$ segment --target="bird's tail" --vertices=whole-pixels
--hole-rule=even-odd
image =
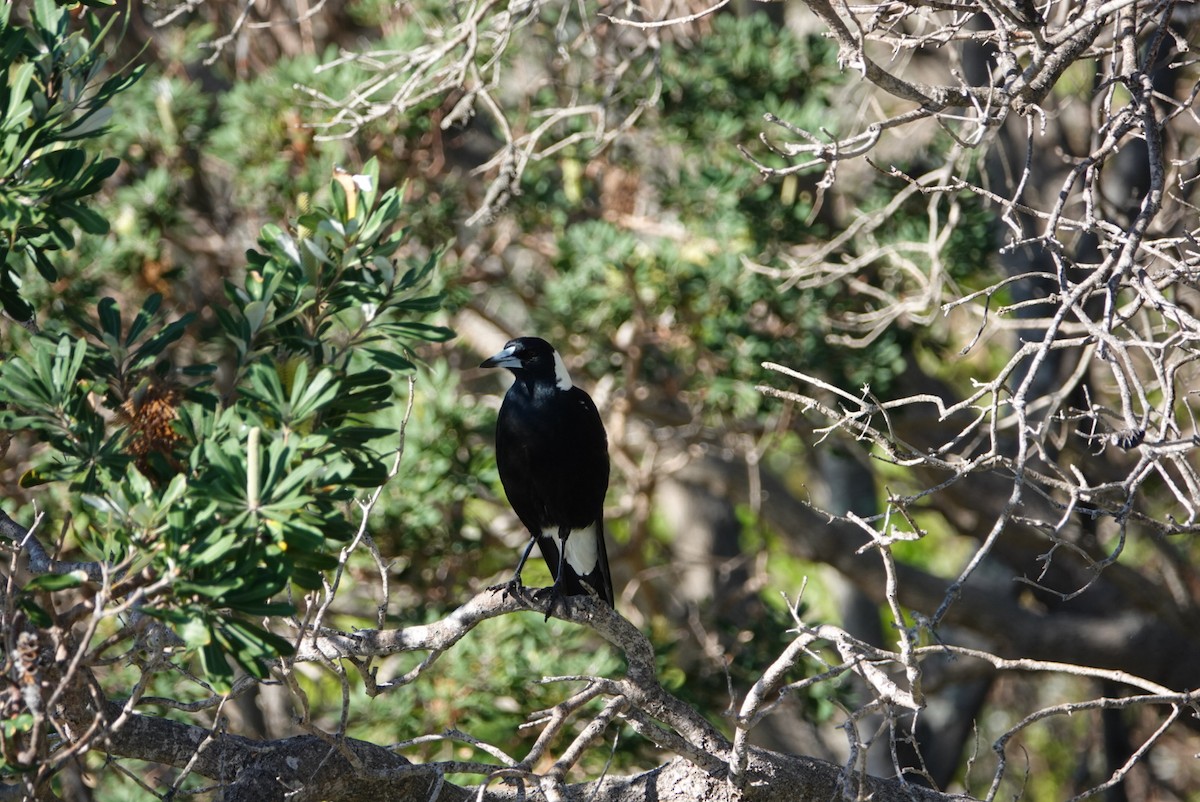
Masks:
[[[590,527],[569,532],[565,539],[548,533],[538,538],[539,546],[558,587],[564,595],[583,595],[593,592],[610,606],[615,607],[614,593],[607,556],[602,522],[598,521]],[[559,543],[565,543],[565,549],[560,554]],[[560,579],[559,572],[560,565],[563,574]]]

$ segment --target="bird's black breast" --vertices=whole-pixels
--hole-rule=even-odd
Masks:
[[[609,473],[606,435],[598,411],[589,396],[576,386],[564,391],[551,387],[533,388],[519,381],[508,390],[501,408],[497,425],[496,450],[500,476],[511,505],[526,527],[538,534],[551,527],[584,528],[601,518]]]

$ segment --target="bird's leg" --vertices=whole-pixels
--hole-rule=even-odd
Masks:
[[[551,587],[546,591],[548,598],[545,620],[548,620],[558,606],[567,604],[567,597],[562,588],[565,576],[566,558],[566,543],[571,530],[567,527],[560,527],[559,534],[560,541],[559,546],[558,565],[555,574],[555,580]]]
[[[521,572],[529,557],[537,539],[535,536],[531,535],[529,542],[520,559],[513,576],[511,583],[521,587]]]
[[[521,572],[525,564],[531,553],[533,547],[536,542],[536,537],[531,535],[530,540],[520,559],[513,576],[507,583],[491,586],[487,589],[491,591],[502,590],[505,596],[512,595],[517,598],[521,597],[519,592],[523,589],[521,578]]]

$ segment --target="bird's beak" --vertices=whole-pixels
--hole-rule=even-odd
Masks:
[[[482,362],[480,368],[494,368],[498,367],[509,368],[520,368],[522,365],[520,359],[514,356],[515,351],[515,347],[508,347]]]

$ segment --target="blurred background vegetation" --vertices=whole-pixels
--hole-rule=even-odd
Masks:
[[[804,283],[787,272],[787,256],[825,247],[865,213],[894,203],[904,184],[885,170],[930,170],[954,144],[945,134],[911,139],[822,187],[819,173],[766,182],[739,148],[782,166],[787,161],[757,146],[766,111],[812,131],[861,119],[864,104],[837,63],[837,49],[800,13],[784,15],[784,5],[740,4],[698,21],[654,31],[652,48],[630,44],[648,35],[607,28],[579,52],[582,4],[533,5],[521,24],[521,46],[497,50],[498,95],[509,101],[514,129],[533,130],[557,106],[594,102],[612,126],[636,113],[636,122],[608,141],[590,118],[564,117],[552,129],[561,146],[530,159],[505,207],[475,220],[498,170],[491,157],[502,139],[491,116],[456,116],[463,92],[433,93],[399,113],[347,124],[336,107],[378,73],[358,55],[411,51],[462,14],[460,3],[360,0],[314,5],[307,17],[288,4],[210,0],[189,5],[154,2],[88,12],[115,25],[105,40],[112,74],[141,76],[111,99],[114,116],[90,152],[121,160],[89,206],[108,222],[108,233],[77,236],[53,254],[53,281],[24,264],[20,290],[44,328],[77,333],[104,296],[133,311],[157,294],[171,317],[196,316],[170,352],[174,366],[215,364],[213,393],[229,382],[229,360],[215,351],[228,286],[248,283],[247,257],[266,225],[289,226],[317,203],[332,209],[335,164],[354,174],[377,164],[377,192],[397,188],[405,236],[397,254],[413,264],[436,260],[429,290],[443,299],[427,321],[457,333],[449,342],[414,342],[415,394],[398,476],[385,486],[369,525],[393,586],[387,626],[431,621],[509,574],[525,536],[502,498],[490,437],[503,385],[474,366],[512,335],[538,334],[555,344],[606,414],[615,469],[607,505],[618,610],[652,635],[668,685],[719,723],[732,701],[790,641],[788,608],[805,582],[808,620],[844,620],[839,579],[788,543],[802,533],[782,531],[761,516],[762,496],[734,502],[685,467],[708,457],[768,468],[795,497],[841,511],[872,506],[878,494],[918,491],[919,480],[884,462],[866,468],[864,448],[837,435],[825,443],[833,461],[823,464],[801,410],[757,392],[767,360],[883,396],[916,367],[968,393],[973,364],[1007,360],[1010,344],[998,340],[964,358],[954,317],[935,315],[939,297],[867,337],[838,322],[878,312],[879,300],[852,280]],[[621,661],[590,633],[523,614],[486,622],[420,682],[369,700],[353,681],[348,735],[388,745],[455,728],[519,755],[538,733],[520,724],[565,695],[561,683],[533,684],[531,677],[613,673]],[[906,274],[868,254],[900,252],[915,271],[930,270],[930,255],[908,246],[930,240],[930,200],[914,193],[871,230],[841,242],[829,260],[856,263],[901,294]],[[44,532],[63,528],[63,558],[80,542],[69,530],[91,519],[83,498],[63,485],[21,486],[38,453],[34,438],[17,434],[0,466],[4,510],[17,519],[31,504],[53,512]],[[989,286],[1001,276],[993,211],[968,194],[936,258],[959,294]],[[841,761],[839,738],[824,727],[839,705],[853,705],[854,687],[818,685],[759,734],[767,744]],[[1058,754],[1061,727],[1088,727],[1082,716],[1030,728],[1027,798],[1065,798],[1085,779],[1102,775],[1093,755]],[[898,551],[906,562],[946,575],[956,574],[974,544],[935,510],[922,510],[914,522],[925,535]],[[342,629],[375,625],[374,562],[356,552],[329,621]],[[232,728],[250,735],[279,738],[295,729],[286,696],[269,688],[239,699]],[[1008,677],[995,685],[976,737],[984,745],[1038,704],[1039,685]],[[315,726],[335,730],[344,708],[335,675],[307,665],[298,670]],[[147,799],[137,766],[121,772],[95,753],[80,767],[101,800]],[[660,756],[629,731],[616,740],[612,772],[653,766]],[[372,425],[396,431],[402,426],[408,387],[397,380],[391,402],[372,412]],[[414,760],[471,756],[469,747],[434,740],[405,748]],[[11,324],[4,328],[3,352],[24,353],[33,334]],[[953,771],[954,786],[981,794],[992,776]],[[135,680],[134,671],[114,668],[103,680],[113,692]],[[189,699],[164,673],[149,695]],[[382,679],[413,667],[405,657],[381,665]],[[1164,761],[1185,761],[1183,742],[1163,749]],[[1178,789],[1200,777],[1194,766],[1178,769]],[[524,577],[531,586],[549,582],[541,563]],[[896,637],[871,607],[884,645]]]

